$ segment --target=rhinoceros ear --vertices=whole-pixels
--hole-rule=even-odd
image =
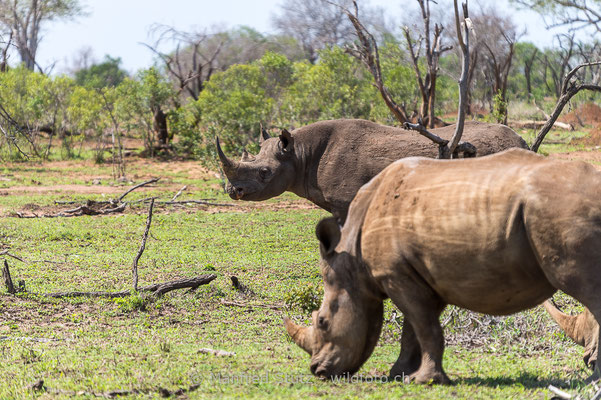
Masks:
[[[335,217],[330,217],[321,220],[317,225],[316,229],[316,233],[317,237],[320,242],[320,249],[322,256],[326,256],[331,254],[339,243],[341,235],[340,228]]]
[[[291,153],[293,150],[294,139],[289,131],[285,129],[282,129],[280,136],[279,134],[280,143],[280,147],[283,153]]]

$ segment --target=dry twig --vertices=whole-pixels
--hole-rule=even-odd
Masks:
[[[143,236],[141,245],[137,254],[133,261],[132,270],[133,285],[134,291],[138,291],[138,263],[144,251],[152,220],[152,216],[154,204],[154,199],[152,199],[149,206],[147,220],[145,230]]]
[[[12,279],[10,273],[8,262],[4,259],[4,266],[2,270],[2,274],[4,282],[6,286],[8,293],[13,294],[17,292],[13,284]]]
[[[171,200],[172,202],[174,201],[180,196],[183,191],[187,189],[187,185],[184,185],[174,196]]]

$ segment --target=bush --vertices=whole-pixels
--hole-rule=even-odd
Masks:
[[[284,302],[287,308],[292,309],[298,308],[307,313],[311,313],[313,311],[318,309],[321,305],[321,301],[323,294],[323,288],[320,286],[315,286],[311,284],[306,285],[308,286],[291,288],[289,292],[284,295]]]

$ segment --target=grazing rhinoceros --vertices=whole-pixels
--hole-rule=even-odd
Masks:
[[[367,182],[392,162],[400,158],[412,156],[422,156],[435,158],[438,154],[437,146],[416,132],[381,125],[365,120],[342,119],[319,122],[302,127],[290,133],[284,130],[278,138],[271,138],[263,131],[260,153],[255,156],[244,155],[239,162],[228,159],[221,149],[217,138],[217,148],[223,169],[229,181],[227,190],[233,199],[260,201],[280,195],[285,191],[290,191],[329,211],[343,223],[346,217],[350,203],[361,186]],[[469,142],[477,148],[477,155],[482,156],[514,147],[527,148],[525,141],[511,129],[502,125],[469,121],[465,124],[462,140]],[[450,139],[456,129],[452,126],[434,129],[433,132],[446,139]]]
[[[391,376],[402,376],[419,383],[445,383],[450,382],[442,367],[444,340],[438,317],[448,303],[482,313],[501,315],[513,313],[536,306],[559,289],[574,297],[588,308],[598,324],[601,318],[601,175],[589,164],[549,160],[525,150],[513,149],[486,157],[450,161],[421,158],[407,158],[395,162],[361,188],[351,205],[347,221],[342,229],[333,218],[322,220],[316,228],[322,259],[322,273],[325,289],[322,307],[314,313],[312,327],[301,327],[286,319],[285,326],[296,343],[311,354],[311,371],[317,376],[326,377],[355,373],[371,354],[380,334],[383,316],[383,300],[389,297],[405,316],[400,355],[391,371]],[[593,374],[600,376],[598,364]]]

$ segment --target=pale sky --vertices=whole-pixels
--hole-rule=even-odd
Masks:
[[[139,42],[151,43],[147,32],[153,23],[169,24],[181,30],[217,26],[222,26],[230,28],[240,25],[250,26],[263,33],[273,33],[269,17],[277,11],[281,0],[81,0],[89,14],[70,22],[51,22],[46,25],[46,30],[38,51],[37,61],[43,68],[55,63],[54,73],[67,71],[75,54],[84,47],[91,47],[96,60],[102,60],[105,54],[121,58],[123,62],[122,66],[130,72],[152,65],[153,54]],[[540,17],[535,13],[528,11],[515,11],[507,0],[480,0],[495,4],[501,11],[515,16],[517,24],[527,29],[527,35],[523,38],[543,47],[551,44],[552,34],[546,31]],[[371,0],[368,4],[381,6],[387,11],[387,15],[400,23],[403,4],[407,5],[412,0]],[[472,0],[469,8],[477,7],[480,1]],[[14,54],[13,61],[18,58]]]

